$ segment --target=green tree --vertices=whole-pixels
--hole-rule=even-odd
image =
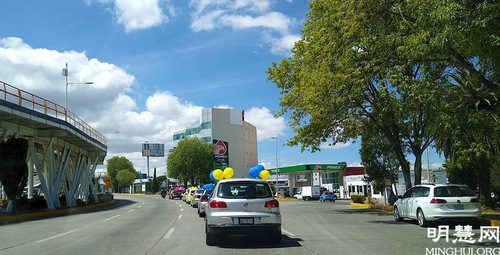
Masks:
[[[152,193],[157,193],[159,191],[160,187],[160,185],[156,176],[156,166],[154,169],[154,173],[152,183]]]
[[[186,184],[189,180],[192,185],[205,182],[210,180],[209,175],[213,167],[213,151],[212,144],[204,142],[196,137],[189,137],[179,141],[178,146],[170,150],[167,160],[168,177],[180,179],[183,179]]]
[[[400,166],[392,149],[390,144],[385,137],[375,132],[369,132],[365,131],[363,134],[360,152],[362,162],[365,168],[365,172],[367,175],[365,181],[372,182],[375,189],[381,191],[385,190],[386,180],[390,180],[391,185],[398,179],[398,173]]]
[[[288,141],[288,145],[301,145],[302,150],[308,148],[313,152],[319,149],[321,143],[334,144],[348,142],[361,136],[364,129],[376,129],[387,140],[403,171],[406,188],[411,187],[410,166],[407,157],[409,153],[414,155],[415,185],[421,182],[422,154],[434,141],[433,129],[442,103],[441,98],[445,88],[446,63],[439,58],[439,51],[428,46],[428,32],[414,29],[415,23],[409,22],[401,13],[420,7],[416,5],[407,7],[405,3],[368,0],[326,1],[318,0],[310,2],[310,8],[301,39],[292,47],[293,57],[282,59],[279,64],[273,63],[267,71],[269,80],[275,83],[281,91],[279,116],[289,114],[291,118],[290,125],[297,134]]]
[[[496,175],[500,161],[499,156],[500,129],[495,116],[489,108],[491,105],[482,106],[486,102],[479,97],[472,98],[471,95],[478,93],[482,89],[478,87],[479,81],[472,81],[466,75],[454,76],[458,84],[451,88],[451,92],[447,100],[449,102],[446,108],[447,114],[443,115],[441,127],[438,132],[439,135],[436,140],[437,146],[446,155],[446,169],[450,182],[466,184],[474,189],[479,186],[481,202],[486,207],[493,207],[493,201],[491,197],[491,190],[495,190],[498,185],[498,176]],[[464,94],[467,90],[471,91]]]
[[[136,175],[137,177],[137,173],[133,167],[133,163],[125,157],[120,157],[116,156],[109,159],[106,161],[107,165],[107,172],[111,179],[114,187],[118,187],[118,182],[116,177],[119,170],[127,170]]]
[[[9,200],[9,202],[5,212],[11,212],[15,211],[16,200],[20,197],[27,184],[28,176],[27,154],[28,150],[28,140],[21,138],[10,138],[5,142],[0,142],[0,182],[2,183],[3,189]]]
[[[122,191],[125,188],[123,187],[129,186],[133,184],[135,179],[137,178],[137,174],[132,173],[131,171],[126,169],[121,169],[123,170],[119,170],[116,175],[116,179],[118,184],[118,188],[122,187],[121,188]]]

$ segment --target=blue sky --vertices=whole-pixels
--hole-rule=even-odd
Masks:
[[[298,0],[120,0],[24,1],[9,0],[1,2],[0,15],[0,80],[64,106],[65,100],[65,80],[60,71],[68,62],[70,83],[82,83],[92,81],[91,85],[72,84],[68,86],[68,109],[108,137],[108,157],[124,156],[132,161],[136,170],[147,171],[146,159],[141,156],[141,144],[145,141],[165,144],[166,149],[171,148],[173,132],[198,124],[202,108],[219,107],[245,110],[245,119],[257,127],[259,162],[270,169],[276,166],[276,142],[270,138],[278,136],[278,166],[308,163],[333,163],[344,161],[353,166],[360,166],[359,143],[327,146],[317,153],[301,152],[299,147],[282,146],[294,135],[285,118],[274,118],[271,113],[278,110],[279,92],[275,85],[267,80],[266,70],[272,63],[289,56],[294,42],[300,39],[300,32],[308,11],[307,1]],[[150,170],[156,166],[158,175],[164,173],[166,158],[150,158]],[[429,161],[437,166],[444,160],[432,152]]]

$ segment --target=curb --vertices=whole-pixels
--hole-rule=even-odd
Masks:
[[[393,211],[393,206],[384,206],[369,204],[364,204],[351,202],[350,205],[356,207],[364,208],[369,209],[377,209],[386,211],[391,212]],[[500,226],[500,220],[495,220],[483,218],[480,218],[482,224],[489,226]]]
[[[0,216],[0,224],[9,223],[25,220],[29,220],[34,219],[46,217],[51,217],[64,215],[76,212],[83,211],[96,208],[107,206],[115,203],[115,199],[111,201],[102,203],[83,206],[66,208],[29,213]]]

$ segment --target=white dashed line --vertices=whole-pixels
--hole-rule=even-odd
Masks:
[[[170,228],[166,234],[165,234],[164,238],[166,239],[170,238],[175,229],[176,228]]]
[[[107,221],[115,218],[120,216],[121,215],[117,215],[110,217],[104,220],[106,220]]]
[[[41,243],[49,240],[63,236],[71,233],[76,231],[76,229],[72,230],[71,230],[57,235],[44,239],[36,241],[37,243]]]
[[[132,209],[127,212],[132,212],[136,209]]]
[[[178,219],[181,219],[182,218],[182,214],[179,214]]]
[[[285,230],[286,229],[281,229],[283,233],[291,237],[294,237],[296,235],[290,232]]]

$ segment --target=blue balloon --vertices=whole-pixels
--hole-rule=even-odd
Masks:
[[[249,175],[254,178],[260,177],[259,176],[261,170],[258,168],[256,167],[258,166],[255,166],[249,169]]]
[[[215,170],[214,170],[210,172],[210,179],[213,181],[217,181],[213,175],[213,174]]]
[[[261,173],[259,172],[265,169],[265,167],[261,165],[256,165],[255,167],[257,168],[259,173]]]

